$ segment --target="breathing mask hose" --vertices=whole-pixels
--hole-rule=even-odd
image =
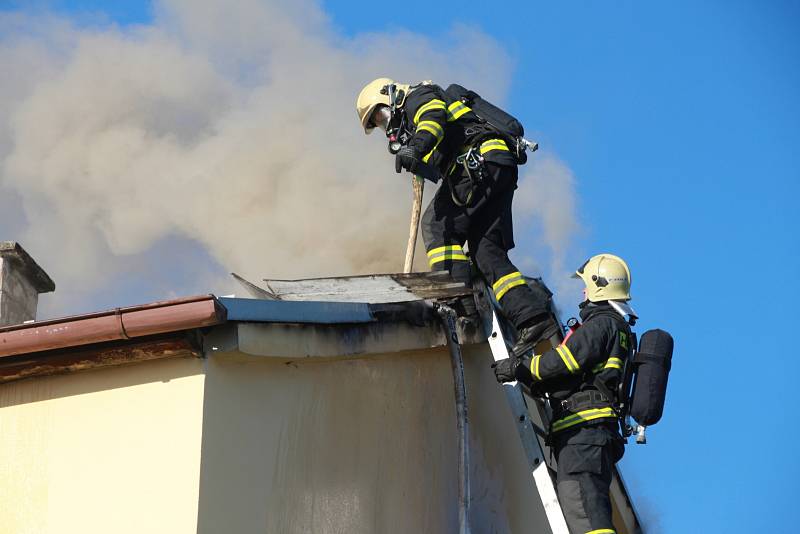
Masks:
[[[451,365],[454,381],[455,403],[457,420],[458,446],[459,457],[458,464],[459,479],[458,498],[459,534],[470,534],[468,514],[470,499],[469,468],[470,464],[469,459],[468,436],[469,438],[467,402],[463,360],[455,326],[456,313],[451,307],[437,303],[433,303],[434,309],[439,316],[441,320],[448,338],[448,345],[451,357]]]

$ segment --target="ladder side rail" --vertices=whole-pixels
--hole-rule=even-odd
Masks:
[[[523,395],[522,385],[516,381],[502,384],[509,405],[512,412],[524,452],[547,517],[552,534],[570,534],[558,499],[555,485],[547,464],[545,456]],[[500,320],[494,307],[488,296],[488,288],[483,284],[476,296],[477,304],[487,332],[487,339],[495,361],[499,361],[510,356]],[[539,428],[538,434],[543,434],[545,429]],[[537,411],[542,409],[537,401]],[[542,421],[548,420],[542,417]]]

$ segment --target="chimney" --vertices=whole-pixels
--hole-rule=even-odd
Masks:
[[[18,324],[35,319],[39,294],[55,291],[55,284],[47,274],[18,243],[11,241],[2,241],[0,245],[0,327],[10,325]]]

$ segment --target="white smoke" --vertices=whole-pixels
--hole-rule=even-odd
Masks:
[[[542,264],[543,259],[549,259],[549,276],[546,281],[555,294],[559,304],[571,309],[580,299],[582,285],[569,279],[575,268],[574,239],[581,229],[576,216],[575,178],[571,170],[551,152],[535,153],[521,175],[520,186],[515,196],[514,213],[517,233],[526,231],[536,236],[533,249],[538,259],[532,260],[529,251],[524,252],[520,267],[532,272],[546,272]]]
[[[427,79],[459,82],[501,102],[510,80],[511,62],[497,42],[476,29],[457,26],[435,41],[410,32],[373,33],[348,38],[338,34],[316,2],[162,0],[155,3],[155,20],[150,24],[122,28],[112,25],[81,26],[50,14],[0,13],[0,67],[5,74],[0,90],[0,239],[18,239],[40,262],[59,284],[50,311],[74,311],[63,299],[102,293],[107,287],[166,271],[183,273],[197,293],[229,288],[219,277],[223,271],[237,271],[255,280],[265,276],[290,278],[397,271],[402,268],[411,198],[410,179],[395,174],[381,135],[363,136],[354,111],[354,98],[363,83],[385,74],[404,81]],[[550,218],[546,203],[525,202],[522,211],[534,210]],[[203,251],[188,258],[180,252],[186,242]],[[546,224],[547,244],[556,246],[555,230]]]

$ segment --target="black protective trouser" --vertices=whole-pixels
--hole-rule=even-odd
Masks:
[[[448,270],[456,280],[470,284],[470,264],[461,247],[466,242],[473,260],[492,288],[504,312],[517,328],[533,318],[549,311],[549,294],[543,289],[532,290],[508,257],[508,251],[513,248],[512,200],[517,184],[517,167],[485,162],[484,178],[473,183],[464,171],[449,176],[439,189],[423,215],[422,232],[430,266],[434,270]]]
[[[560,503],[571,534],[611,534],[616,532],[612,522],[612,513],[609,493],[613,467],[622,456],[624,451],[624,443],[615,425],[607,423],[561,431],[552,438],[557,462],[557,490]]]

